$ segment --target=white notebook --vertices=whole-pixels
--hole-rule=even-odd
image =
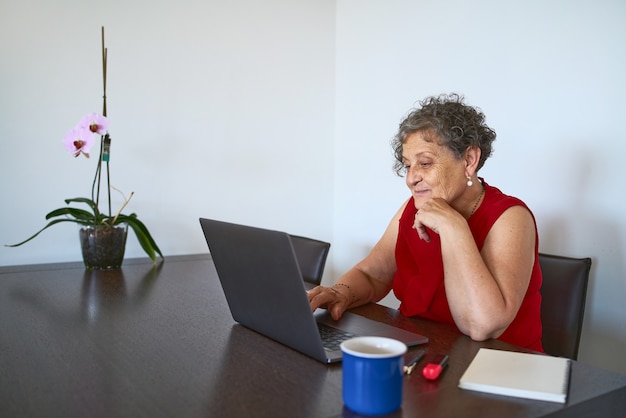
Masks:
[[[568,391],[571,360],[566,358],[554,357],[546,355],[523,353],[481,348],[459,381],[459,388],[502,395],[564,403],[566,402]]]

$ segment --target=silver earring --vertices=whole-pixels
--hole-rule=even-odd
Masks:
[[[467,179],[468,179],[467,182],[467,186],[470,187],[473,185],[473,182],[470,176],[468,176]]]

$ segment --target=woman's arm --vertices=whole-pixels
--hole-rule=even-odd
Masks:
[[[494,224],[486,238],[481,252],[479,252],[466,220],[460,215],[452,218],[452,222],[443,223],[439,226],[444,270],[444,282],[448,301],[452,315],[457,326],[461,331],[475,340],[483,340],[500,336],[515,318],[528,288],[534,262],[536,233],[534,221],[529,211],[521,206],[515,206],[506,210]]]
[[[312,311],[320,307],[328,309],[334,319],[339,319],[345,310],[371,302],[376,302],[383,298],[391,289],[393,277],[396,271],[395,250],[400,217],[408,201],[406,201],[394,216],[380,239],[367,256],[342,276],[334,286],[330,287],[318,286],[307,293]]]

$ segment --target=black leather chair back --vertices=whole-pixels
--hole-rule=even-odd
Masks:
[[[305,281],[315,285],[320,285],[327,257],[330,247],[330,243],[301,236],[290,235],[291,240],[296,256],[301,272]]]
[[[573,258],[539,253],[539,261],[543,275],[541,315],[543,330],[542,345],[547,354],[562,357],[577,359],[584,314],[587,288],[591,262],[591,258]]]

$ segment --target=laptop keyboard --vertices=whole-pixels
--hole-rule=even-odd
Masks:
[[[340,343],[353,337],[355,335],[326,325],[321,323],[317,323],[324,348],[327,350],[333,351],[340,350]]]

